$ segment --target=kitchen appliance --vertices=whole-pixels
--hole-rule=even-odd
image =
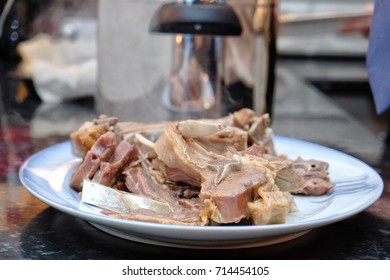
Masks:
[[[119,0],[113,1],[99,0],[98,15],[98,91],[96,99],[96,107],[99,113],[119,116],[137,121],[149,121],[173,119],[213,117],[221,116],[244,107],[254,108],[258,113],[272,113],[272,105],[276,51],[276,34],[277,4],[276,0],[179,0],[175,2],[156,0]],[[137,115],[146,110],[150,113],[148,118],[139,119]]]
[[[171,72],[163,92],[163,104],[171,113],[173,118],[178,119],[190,118],[219,117],[221,113],[221,86],[223,66],[224,36],[239,36],[242,30],[239,20],[233,9],[222,1],[210,1],[189,0],[180,2],[172,2],[164,4],[158,9],[152,19],[150,27],[151,32],[173,34],[173,47]]]

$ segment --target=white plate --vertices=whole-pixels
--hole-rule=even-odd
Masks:
[[[306,159],[312,158],[327,161],[330,165],[330,176],[336,187],[329,194],[322,196],[294,196],[299,211],[289,214],[285,224],[252,226],[227,226],[211,227],[168,225],[127,220],[109,217],[102,214],[95,208],[81,203],[78,193],[71,189],[68,185],[72,173],[81,160],[72,154],[70,142],[61,143],[45,149],[32,156],[21,166],[19,174],[22,184],[36,197],[45,203],[63,212],[86,220],[96,227],[112,235],[138,242],[164,246],[195,248],[239,248],[261,246],[283,242],[300,236],[312,229],[331,224],[352,216],[364,210],[376,201],[383,192],[383,181],[376,171],[361,161],[344,153],[319,145],[295,139],[275,136],[275,143],[277,151],[281,154],[286,154],[293,159],[300,156]]]

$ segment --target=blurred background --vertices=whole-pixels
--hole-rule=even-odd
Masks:
[[[10,87],[17,87],[16,97],[3,94],[2,98],[8,106],[19,106],[24,102],[30,102],[38,108],[42,103],[57,104],[63,101],[77,99],[79,103],[89,98],[94,98],[99,89],[98,55],[103,53],[103,48],[116,46],[116,41],[136,39],[142,41],[136,33],[144,19],[144,25],[148,25],[149,18],[160,4],[167,1],[150,0],[146,1],[130,1],[134,7],[132,16],[123,22],[123,15],[113,16],[112,11],[104,11],[105,0],[89,0],[85,1],[65,0],[0,0],[2,34],[0,38],[0,56],[2,60],[1,72],[3,93]],[[352,20],[369,20],[372,10],[369,8],[373,1],[363,0],[279,0],[278,5],[277,67],[295,74],[303,82],[345,110],[380,138],[386,141],[389,117],[387,113],[378,116],[375,111],[365,68],[365,56],[368,45],[367,35],[362,32],[341,32],[343,25]],[[102,36],[100,25],[103,19],[107,21],[107,15],[112,25],[121,26],[121,32],[110,36],[119,39],[114,41],[98,41]],[[141,59],[146,60],[150,57],[156,57],[152,44],[144,47],[153,55],[144,55]],[[153,47],[163,48],[165,39],[160,37]],[[136,79],[145,79],[144,84],[152,84],[147,76]],[[26,111],[26,115],[33,114],[30,107]],[[22,88],[14,81],[23,81]],[[118,67],[116,75],[124,71]],[[3,80],[6,75],[12,80]],[[115,83],[110,83],[109,87],[115,87]],[[122,51],[121,56],[126,57],[126,53]],[[122,0],[115,3],[127,2]]]

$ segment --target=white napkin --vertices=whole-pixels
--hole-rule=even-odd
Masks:
[[[81,38],[75,40],[64,38],[55,40],[45,34],[41,34],[29,40],[21,43],[17,46],[18,53],[22,56],[22,61],[19,68],[19,72],[24,76],[32,79],[37,93],[43,102],[56,103],[71,99],[89,96],[93,96],[96,91],[97,65],[96,50],[96,44],[95,40]]]

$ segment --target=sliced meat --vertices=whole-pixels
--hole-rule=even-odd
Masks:
[[[169,122],[162,122],[146,123],[127,121],[125,122],[118,122],[117,125],[119,132],[119,133],[123,139],[127,139],[132,137],[136,134],[141,134],[146,137],[153,142],[157,140],[161,133],[163,129],[163,127]]]
[[[277,155],[273,143],[273,135],[269,115],[257,116],[251,109],[243,109],[225,117],[215,120],[191,120],[180,122],[167,122],[145,124],[132,122],[120,123],[114,118],[102,117],[98,120],[84,126],[71,137],[76,147],[85,154],[85,158],[72,177],[71,186],[78,191],[82,190],[83,179],[92,179],[104,185],[128,191],[140,196],[162,202],[173,211],[163,212],[156,210],[138,209],[126,214],[106,212],[107,214],[127,219],[169,224],[192,225],[209,225],[239,223],[244,220],[254,224],[285,223],[286,215],[295,207],[291,193],[297,194],[318,195],[327,193],[333,186],[329,178],[327,164],[319,161],[298,159],[293,161],[284,156]],[[118,146],[119,139],[123,140]]]
[[[118,178],[121,174],[125,167],[127,167],[128,163],[135,158],[137,154],[137,150],[135,148],[134,144],[129,143],[127,140],[122,140],[120,144],[117,145],[113,154],[108,161],[104,161],[100,163],[100,167],[93,177],[93,181],[94,181],[106,186],[113,186],[116,182]]]
[[[166,175],[166,179],[169,181],[174,182],[183,183],[196,187],[200,188],[200,181],[194,179],[190,177],[180,169],[167,167],[165,169]]]
[[[124,172],[126,185],[131,192],[142,196],[148,198],[162,202],[168,203],[173,212],[167,216],[161,217],[161,213],[156,213],[159,215],[150,215],[154,213],[149,212],[149,221],[154,221],[164,223],[168,223],[167,221],[178,224],[183,223],[200,224],[198,199],[183,199],[177,196],[177,192],[171,189],[167,185],[158,183],[151,175],[141,167],[136,167],[129,169]],[[139,213],[132,213],[132,216],[139,216]],[[145,218],[145,213],[143,213],[143,217]]]
[[[329,192],[334,186],[334,184],[322,178],[310,178],[306,180],[306,183],[304,187],[301,191],[296,193],[297,194],[312,195],[320,196],[318,195],[323,195]]]
[[[116,130],[117,118],[112,117],[108,117],[104,115],[100,115],[99,119],[96,119],[91,122],[87,122],[82,125],[78,130],[70,134],[70,138],[72,146],[73,153],[78,156],[85,156],[95,143],[99,137],[107,132],[111,131],[116,133],[117,129]]]
[[[252,145],[245,151],[248,155],[249,154],[260,157],[264,156],[265,153],[266,155],[266,148],[262,145],[255,144],[253,145]]]
[[[335,186],[330,180],[328,171],[329,165],[327,162],[312,159],[310,160],[305,160],[300,157],[292,163],[292,167],[297,174],[304,180],[304,184],[301,189],[292,193],[298,194],[311,195],[322,195],[327,193]]]
[[[212,159],[218,159],[223,157],[219,155],[210,153],[192,140],[192,138],[185,138],[179,133],[175,124],[169,124],[164,127],[164,131],[160,137],[156,142],[154,146],[156,154],[161,161],[170,168],[177,169],[188,175],[189,178],[198,182],[202,182],[202,177],[207,170],[208,162]]]
[[[203,224],[208,224],[210,219],[214,222],[221,224],[228,223],[238,223],[244,218],[249,218],[250,214],[248,203],[258,198],[257,190],[268,180],[265,173],[257,168],[245,168],[239,171],[232,172],[223,180],[219,184],[215,185],[213,180],[206,181],[203,185],[199,195],[201,202],[201,217]]]
[[[273,180],[277,169],[281,167],[257,156],[249,157],[244,157],[244,154],[239,154],[230,144],[226,144],[226,148],[229,152],[225,155],[210,151],[201,146],[195,139],[191,138],[183,137],[178,131],[174,123],[166,126],[161,136],[154,145],[156,153],[161,161],[165,163],[168,167],[188,175],[193,180],[201,182],[201,189],[199,194],[201,210],[200,214],[203,226],[212,223],[222,224],[229,223],[237,223],[246,218],[250,218],[251,212],[249,207],[249,203],[261,199],[259,196],[260,190],[269,179]],[[291,208],[291,203],[285,203],[284,212],[287,213]],[[268,207],[266,211],[270,211]],[[258,221],[261,219],[254,219]]]
[[[70,187],[78,191],[82,191],[82,183],[84,179],[92,179],[96,172],[100,168],[100,163],[108,160],[113,154],[116,148],[116,135],[111,132],[107,132],[100,136],[93,145],[84,158],[83,161],[76,170],[72,176],[70,183]]]
[[[76,170],[73,174],[69,184],[71,188],[75,189],[77,191],[81,191],[82,189],[82,184],[84,179],[89,178],[87,179],[92,179],[92,178],[98,169],[100,165],[100,158],[95,154],[91,151],[89,151],[84,158],[83,161]]]
[[[131,193],[137,194],[145,197],[164,202],[172,203],[173,198],[169,191],[169,188],[165,185],[157,183],[152,176],[145,171],[142,167],[132,167],[134,168],[126,169],[123,173],[125,177],[125,182],[127,187]]]
[[[205,149],[219,154],[223,154],[227,152],[227,150],[232,148],[238,151],[247,150],[248,136],[247,132],[239,128],[233,127],[229,127],[222,130],[212,135],[203,136],[194,138],[194,142],[195,141]]]

